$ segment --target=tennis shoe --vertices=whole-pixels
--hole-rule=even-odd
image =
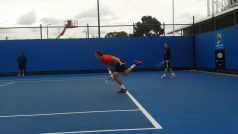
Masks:
[[[128,90],[124,89],[121,88],[119,92],[118,90],[118,94],[125,94],[127,91]]]

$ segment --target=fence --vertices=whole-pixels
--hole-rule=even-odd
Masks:
[[[26,27],[0,27],[0,40],[16,40],[21,39],[19,40],[30,39],[56,39],[59,34],[63,31],[64,27],[65,26],[44,25],[38,25],[40,26]],[[60,38],[65,39],[70,39],[89,38],[98,38],[98,26],[88,25],[82,26],[76,25],[72,28],[67,28],[65,34]],[[100,32],[101,38],[105,38],[105,34],[112,32],[117,32],[124,31],[129,35],[133,35],[135,31],[135,24],[130,24],[132,25],[104,25],[100,26]],[[170,31],[172,31],[180,28],[183,27],[191,26],[193,24],[160,24],[162,25],[157,25],[159,26],[164,30],[164,34],[160,36],[180,36],[184,33],[178,32],[174,33]],[[150,26],[152,25],[143,25],[145,27]]]

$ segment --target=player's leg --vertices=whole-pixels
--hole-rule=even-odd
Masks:
[[[113,72],[113,77],[116,82],[120,85],[122,84],[122,82],[119,77],[118,75],[120,74],[117,72]]]
[[[174,72],[171,67],[170,61],[169,60],[168,65],[169,70],[172,74],[171,73],[171,78],[175,78],[176,77]]]
[[[22,76],[25,76],[25,69],[22,69]]]
[[[120,84],[120,89],[121,87],[120,91],[117,92],[119,93],[126,93],[127,90],[126,89],[123,83],[122,82],[122,81],[119,77],[119,73],[117,72],[113,72],[113,76],[114,80],[118,83],[119,86]]]
[[[19,64],[18,67],[18,76],[21,76],[21,64]]]
[[[24,64],[22,62],[19,66],[20,72],[20,76],[24,76]]]
[[[126,76],[131,72],[132,72],[133,69],[138,65],[142,64],[142,62],[140,61],[135,61],[135,62],[131,67],[126,70],[125,64],[119,65],[121,64],[116,65],[115,67],[115,71],[113,73],[113,77],[115,81],[119,84],[121,89],[118,93],[126,93],[126,91],[127,91],[125,86],[119,77],[119,73],[121,73]]]
[[[176,76],[173,70],[172,69],[171,67],[170,70],[171,74],[172,72],[171,78],[175,78]]]
[[[164,74],[160,77],[162,78],[166,78],[167,77],[167,73],[168,69],[166,68],[165,67]]]
[[[121,73],[126,76],[131,72],[132,72],[135,67],[139,65],[143,64],[143,62],[137,60],[133,62],[135,63],[129,68],[123,72]]]
[[[169,63],[166,59],[165,63],[165,67],[164,74],[160,77],[162,78],[166,78],[167,76],[167,72],[169,68]]]
[[[21,76],[21,71],[22,70],[18,69],[18,76]]]

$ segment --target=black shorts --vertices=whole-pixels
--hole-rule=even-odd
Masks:
[[[165,67],[166,69],[170,69],[171,68],[170,61],[166,62],[165,63]]]
[[[25,64],[21,64],[21,62],[18,66],[19,69],[21,70],[25,69]]]
[[[116,64],[114,71],[117,72],[122,72],[126,71],[126,69],[125,64],[120,65],[119,63],[117,66]]]

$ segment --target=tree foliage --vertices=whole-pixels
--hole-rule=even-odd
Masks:
[[[151,16],[143,16],[141,20],[141,22],[137,22],[134,27],[134,32],[133,36],[135,37],[139,37],[144,36],[142,37],[149,36],[159,36],[163,34],[164,34],[164,29],[161,28],[161,24],[160,21],[159,21],[155,18]]]
[[[114,32],[106,33],[108,34],[104,37],[107,38],[121,38],[128,37],[128,34],[124,31],[120,31],[122,32]]]

